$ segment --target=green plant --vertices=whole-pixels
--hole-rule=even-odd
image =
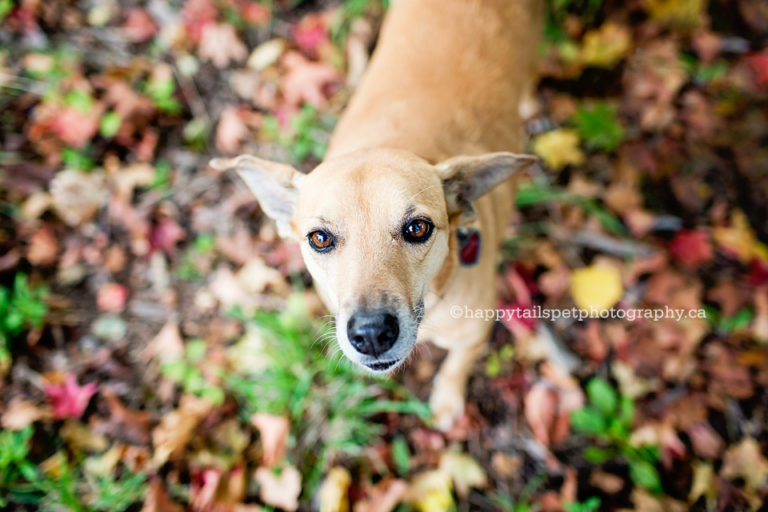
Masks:
[[[34,493],[34,488],[30,486],[28,482],[34,479],[37,473],[37,468],[26,459],[30,448],[30,441],[33,434],[33,427],[29,426],[19,431],[4,430],[0,432],[0,507],[6,506],[12,501],[26,503]]]
[[[571,120],[575,126],[580,136],[585,142],[588,149],[598,150],[611,152],[618,148],[625,136],[625,131],[618,119],[616,107],[604,102],[593,103],[580,105],[576,113]]]
[[[224,393],[222,389],[208,382],[202,372],[197,365],[202,362],[205,357],[207,350],[206,342],[201,339],[194,339],[186,343],[184,357],[174,361],[167,362],[162,365],[162,373],[171,380],[180,383],[185,391],[200,397],[205,398],[216,404],[221,404],[224,399]]]
[[[521,185],[518,189],[515,202],[518,208],[523,208],[549,202],[562,202],[578,206],[588,213],[595,216],[605,228],[620,236],[624,236],[628,233],[621,221],[594,199],[583,197],[564,189],[546,184],[530,183]]]
[[[305,105],[291,120],[289,128],[282,130],[276,118],[272,116],[265,119],[263,128],[268,137],[282,146],[287,148],[293,159],[300,162],[309,156],[321,161],[327,149],[327,144],[334,122],[330,119],[320,115],[316,109],[309,105]]]
[[[18,431],[6,430],[0,431],[0,507],[5,507],[11,504],[32,505],[41,510],[66,510],[80,512],[120,512],[143,499],[146,494],[146,475],[123,470],[119,479],[109,475],[83,476],[78,466],[70,463],[63,452],[58,452],[49,459],[50,472],[43,471],[29,460],[31,440],[34,433],[32,425]]]
[[[389,8],[389,0],[345,0],[340,9],[339,14],[336,18],[335,22],[331,28],[331,37],[337,45],[343,46],[351,27],[355,20],[363,16],[368,12],[374,9],[385,10]]]
[[[20,334],[25,330],[40,328],[43,324],[47,309],[45,301],[48,292],[45,286],[34,287],[30,286],[27,275],[17,272],[12,289],[0,286],[0,375],[4,374],[10,366],[10,351],[9,342],[11,338]]]
[[[316,341],[324,338],[330,341],[334,331],[321,329],[307,317],[304,302],[297,296],[289,302],[287,310],[281,313],[257,312],[253,318],[246,320],[256,332],[256,346],[247,347],[250,356],[262,361],[263,369],[258,371],[243,371],[225,377],[228,389],[240,402],[242,414],[247,418],[255,412],[265,412],[289,417],[291,424],[291,431],[296,446],[292,453],[303,474],[308,475],[304,493],[311,495],[327,465],[335,454],[358,455],[382,430],[381,426],[370,419],[380,413],[417,414],[425,423],[431,419],[428,405],[415,398],[406,388],[391,380],[374,378],[364,374],[349,363],[325,353]],[[399,466],[405,463],[405,453],[398,453]],[[319,431],[317,424],[325,427]]]
[[[64,147],[61,152],[62,161],[67,168],[75,169],[83,171],[89,171],[94,168],[95,165],[91,157],[88,155],[89,151],[88,147],[77,149],[68,147]]]
[[[197,236],[193,245],[185,251],[176,272],[179,279],[190,281],[200,280],[204,277],[207,268],[210,264],[215,244],[215,239],[211,233],[202,233]]]
[[[574,429],[597,440],[597,445],[588,447],[584,452],[585,459],[597,464],[621,455],[629,467],[630,477],[636,484],[656,493],[661,492],[661,481],[655,466],[658,460],[658,448],[654,446],[634,446],[629,441],[634,418],[634,402],[629,398],[618,394],[608,381],[595,377],[588,382],[586,388],[589,404],[571,414],[571,424]]]
[[[598,510],[601,504],[600,498],[596,497],[592,497],[582,502],[576,502],[568,503],[564,506],[565,512],[594,512]]]
[[[160,80],[149,80],[145,82],[143,87],[144,93],[152,99],[155,106],[160,111],[172,114],[178,114],[181,110],[181,105],[175,97],[176,84],[172,77]]]

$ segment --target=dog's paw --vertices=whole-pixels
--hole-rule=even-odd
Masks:
[[[434,423],[437,429],[444,432],[450,430],[455,424],[457,420],[463,416],[465,407],[464,392],[450,386],[440,385],[436,381],[430,397],[430,405]]]

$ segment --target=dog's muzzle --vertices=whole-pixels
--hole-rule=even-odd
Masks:
[[[354,349],[362,355],[376,358],[375,362],[365,364],[374,371],[383,371],[395,365],[398,361],[379,361],[379,358],[396,344],[400,331],[397,316],[387,311],[376,310],[372,311],[362,310],[353,314],[347,322],[347,338]]]

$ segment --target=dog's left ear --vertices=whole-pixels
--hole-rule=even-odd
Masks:
[[[235,170],[255,196],[259,203],[263,212],[275,221],[281,237],[293,238],[295,236],[291,228],[291,222],[298,198],[299,187],[304,175],[289,165],[270,161],[247,155],[243,155],[230,159],[223,159],[219,158],[211,160],[210,166],[221,171]]]
[[[449,215],[459,214],[470,219],[474,217],[474,209],[471,203],[508,179],[514,174],[526,168],[536,162],[537,158],[533,156],[502,152],[473,156],[461,156],[452,158],[438,164],[437,168],[443,183],[447,206]]]

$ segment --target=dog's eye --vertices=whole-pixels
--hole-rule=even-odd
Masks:
[[[334,245],[334,238],[329,232],[321,230],[310,232],[308,236],[309,245],[316,251],[321,253],[326,252],[332,249]]]
[[[411,243],[422,243],[427,241],[431,235],[434,225],[429,220],[423,219],[417,219],[410,221],[403,226],[403,236],[405,240]]]

